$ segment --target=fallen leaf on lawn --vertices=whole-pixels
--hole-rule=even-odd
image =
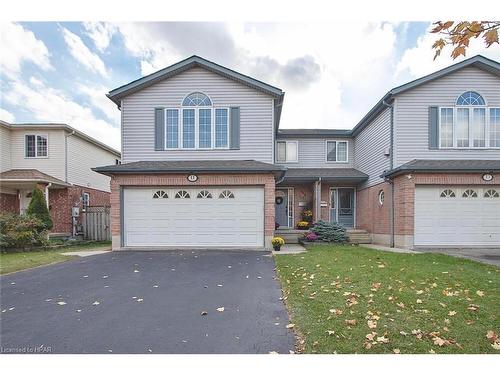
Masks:
[[[411,334],[417,337],[417,339],[421,339],[423,335],[423,332],[419,329],[415,330],[412,330]]]
[[[448,316],[453,316],[457,314],[457,312],[455,311],[449,311]]]
[[[393,352],[396,354],[400,354],[400,349],[399,348],[395,348],[394,350],[393,348]]]
[[[200,315],[201,314],[203,316],[207,315],[209,313],[206,311],[201,311]]]
[[[447,306],[447,305],[441,302],[438,304],[443,307],[443,308]]]
[[[289,329],[293,328],[295,325],[296,324],[291,323],[285,326],[287,327],[285,328]]]
[[[407,336],[408,334],[408,333],[404,331],[400,331],[400,334],[403,336]]]
[[[479,308],[479,306],[474,304],[469,304],[467,309],[471,311],[477,311]]]
[[[379,282],[375,283],[372,284],[372,289],[370,290],[375,291],[376,291],[381,287],[381,283]]]
[[[492,348],[496,350],[500,350],[500,341],[496,341],[498,342],[493,342],[495,343],[491,344]]]
[[[384,336],[381,336],[377,337],[377,342],[386,343],[390,342],[389,341],[389,339]]]
[[[218,310],[216,311],[220,312],[223,312],[225,310],[224,307],[220,307],[216,309]]]
[[[372,343],[368,341],[365,341],[363,345],[365,347],[363,348],[370,349],[371,349],[372,345]]]
[[[435,351],[432,349],[430,349],[429,352],[429,354],[435,354]]]
[[[405,307],[404,303],[400,302],[401,303],[397,303],[397,306],[401,308],[404,308]]]
[[[377,326],[377,322],[372,320],[368,320],[367,323],[368,327],[372,329],[375,329]]]
[[[478,296],[483,297],[484,296],[484,292],[480,290],[477,290],[476,293]]]
[[[367,339],[371,341],[373,341],[375,337],[378,334],[375,332],[371,332],[373,333],[370,333],[365,336],[366,338]]]
[[[345,323],[350,326],[355,326],[357,323],[356,319],[352,319],[350,320],[345,320]]]
[[[417,299],[416,302],[417,304],[421,304],[424,302],[420,299]]]
[[[326,331],[329,336],[333,336],[335,333],[336,332],[332,330],[328,330]]]
[[[487,339],[492,342],[496,341],[497,337],[497,336],[496,332],[492,330],[488,330],[486,336]]]
[[[342,310],[336,309],[330,309],[329,312],[336,315],[341,315],[343,313]]]
[[[378,268],[385,268],[385,265],[381,264],[380,265],[379,263]]]
[[[417,293],[415,294],[419,295],[424,293],[424,291],[423,290],[419,290],[415,292]]]
[[[432,338],[434,345],[442,346],[446,346],[450,345],[450,343],[449,341],[438,336],[436,336]]]
[[[66,302],[62,301],[57,302],[58,305],[66,305]]]

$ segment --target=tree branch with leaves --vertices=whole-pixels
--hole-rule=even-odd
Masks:
[[[450,56],[455,59],[461,55],[465,56],[471,39],[482,37],[487,48],[496,43],[499,44],[499,35],[500,21],[440,21],[433,23],[434,28],[429,32],[442,35],[441,39],[436,40],[432,47],[435,51],[434,61],[440,55],[445,46],[452,45],[453,49]]]

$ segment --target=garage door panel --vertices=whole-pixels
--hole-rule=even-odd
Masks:
[[[489,189],[495,189],[500,192],[500,186],[490,186],[486,188],[474,186],[455,186],[451,187],[433,186],[417,186],[415,193],[415,234],[414,241],[416,246],[500,246],[500,198],[484,198],[484,190]],[[444,189],[452,189],[456,196],[444,198],[440,196]],[[469,189],[476,191],[477,197],[465,197],[464,192]]]
[[[217,248],[221,246],[232,247],[263,247],[264,229],[264,191],[262,187],[202,187],[198,188],[186,187],[150,187],[146,188],[124,188],[124,234],[125,246],[135,247],[146,246],[167,246],[206,247]],[[204,189],[210,192],[212,198],[198,198],[198,194]],[[176,193],[183,190],[187,192],[191,198],[175,198]],[[233,198],[222,198],[218,197],[225,190],[230,190],[233,194]],[[168,198],[152,198],[157,191],[165,192]]]

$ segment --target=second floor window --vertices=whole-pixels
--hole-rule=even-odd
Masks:
[[[500,108],[495,108],[487,107],[484,98],[476,92],[472,91],[464,92],[457,100],[455,107],[441,107],[439,114],[439,142],[440,148],[496,148],[500,147]]]
[[[326,141],[326,162],[348,162],[348,141]]]
[[[38,158],[36,157],[44,158],[48,156],[48,136],[46,135],[28,134],[30,135],[25,135],[25,157],[30,158]]]
[[[229,144],[229,108],[214,108],[211,100],[203,93],[196,92],[187,96],[182,103],[182,108],[168,109],[165,110],[165,145],[166,149],[227,149]]]
[[[277,143],[276,158],[277,162],[284,163],[294,162],[298,162],[298,141],[278,141]]]

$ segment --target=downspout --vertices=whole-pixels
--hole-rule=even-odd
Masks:
[[[394,183],[393,179],[390,178],[385,180],[390,183],[391,188],[390,219],[390,246],[392,249],[395,245],[395,201],[394,197],[395,193]],[[394,130],[394,108],[393,104],[389,104],[384,99],[382,104],[389,108],[390,108],[390,163],[389,170],[392,170],[394,166]]]
[[[323,178],[319,177],[317,182],[316,183],[316,193],[315,191],[316,197],[316,215],[317,221],[321,220],[321,185],[322,179]]]
[[[68,182],[68,144],[67,139],[71,136],[75,134],[75,133],[74,129],[69,135],[65,135],[65,182]]]
[[[45,192],[45,196],[47,207],[48,209],[49,207],[49,189],[52,185],[53,184],[49,182],[47,186],[46,184]]]

